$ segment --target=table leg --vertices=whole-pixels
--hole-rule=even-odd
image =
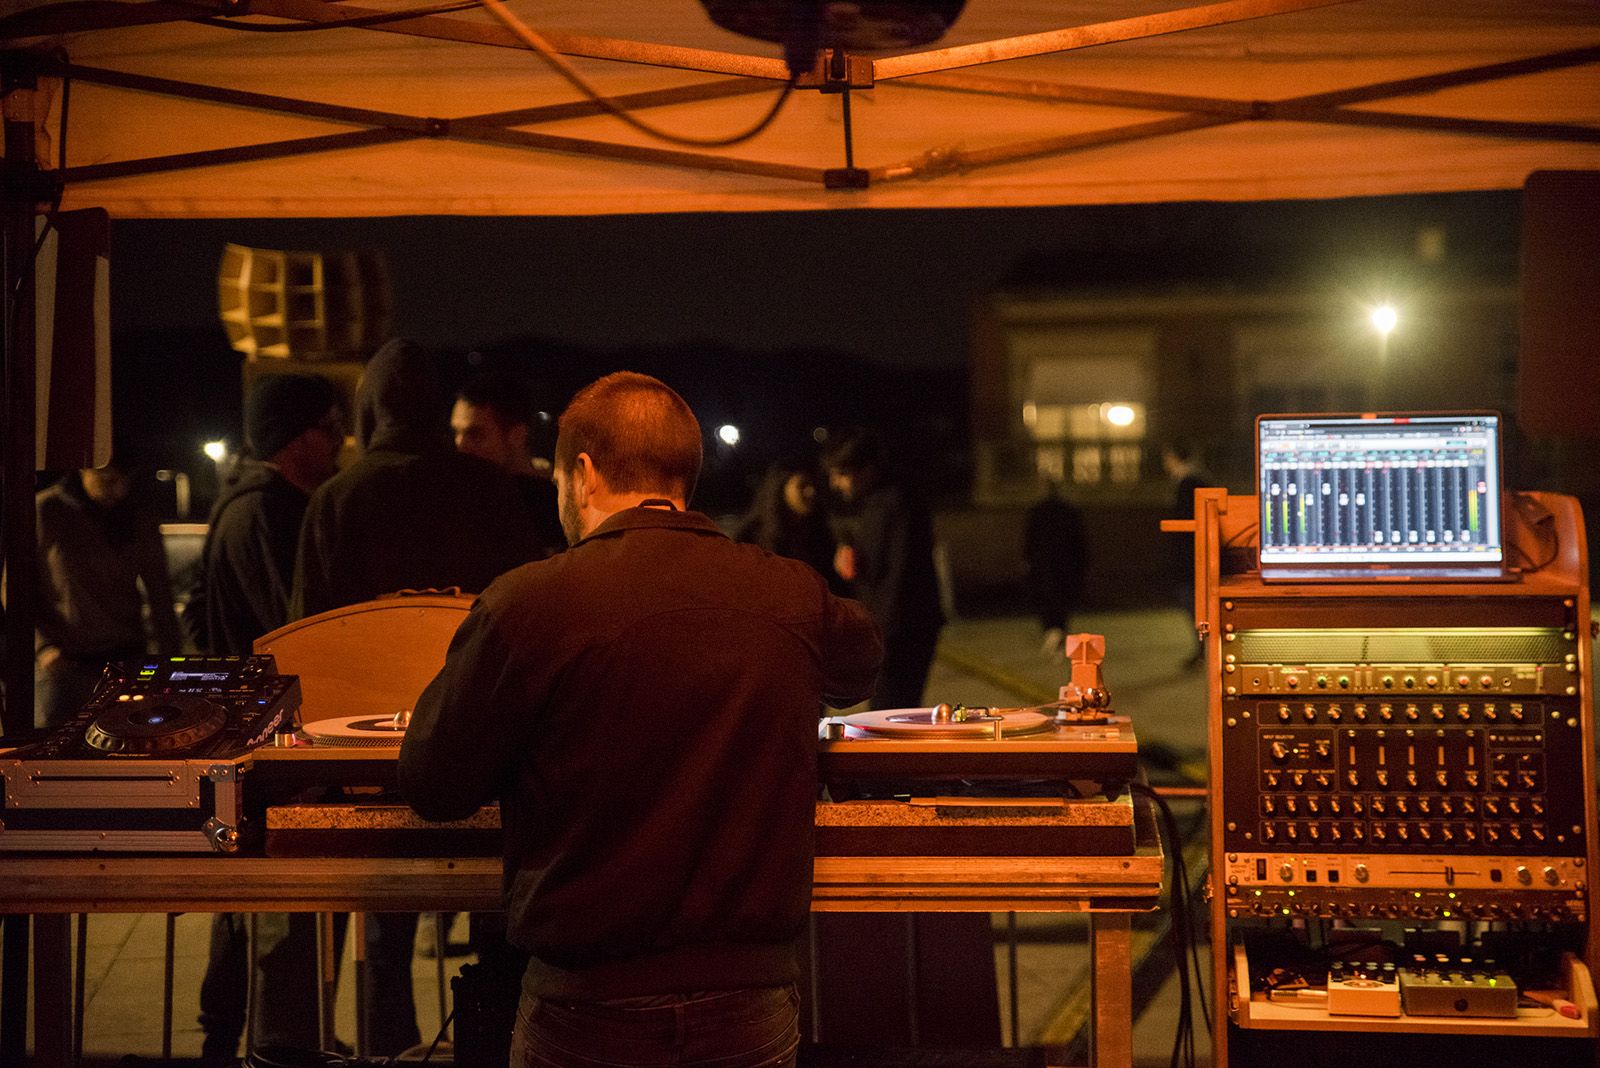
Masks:
[[[343,948],[334,944],[335,923],[333,913],[318,913],[316,917],[317,977],[320,1050],[333,1050],[335,1043],[335,1007],[337,964],[338,957]]]
[[[1090,926],[1092,991],[1091,1060],[1092,1068],[1131,1068],[1132,995],[1131,972],[1131,916],[1126,913],[1091,913]]]
[[[436,950],[435,961],[439,1018],[442,1026],[448,1015],[448,990],[446,982],[446,947],[448,932],[445,912],[433,912],[432,919],[434,929]]]
[[[35,1065],[39,1068],[55,1068],[71,1064],[72,1042],[72,1000],[70,915],[35,915],[33,925],[34,948],[35,1030]]]
[[[354,949],[355,987],[355,1020],[356,1024],[355,1049],[357,1056],[365,1057],[369,1054],[370,1040],[368,1009],[368,990],[370,979],[367,948],[367,914],[358,912],[351,915],[352,936]]]
[[[82,1065],[86,995],[87,951],[88,913],[79,913],[76,918],[74,981],[74,1002],[73,1015],[74,1025],[72,1055],[74,1068]]]
[[[28,974],[31,933],[28,915],[8,914],[3,919],[3,953],[0,957],[0,1065],[23,1064],[26,1054],[26,1027],[29,997]]]

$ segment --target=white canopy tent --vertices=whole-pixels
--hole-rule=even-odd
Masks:
[[[21,13],[0,23],[5,46],[56,49],[42,133],[59,136],[63,77],[70,79],[65,207],[103,206],[115,217],[295,217],[427,214],[539,215],[851,208],[978,207],[1331,197],[1518,187],[1533,169],[1600,167],[1600,7],[1590,0],[1238,0],[1185,9],[1175,0],[973,0],[942,42],[900,55],[849,58],[852,171],[844,171],[846,94],[798,88],[766,131],[731,148],[687,148],[655,140],[596,108],[482,8],[313,32],[237,32],[215,22],[322,22],[414,8],[420,0],[283,0],[21,4]],[[787,75],[777,46],[718,30],[697,1],[515,0],[510,7],[608,95],[630,98],[637,114],[668,130],[699,137],[746,129],[770,108]],[[56,145],[40,144],[40,163],[54,165]],[[227,19],[183,21],[228,10]]]

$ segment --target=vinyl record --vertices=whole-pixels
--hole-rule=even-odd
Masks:
[[[336,747],[391,747],[400,745],[406,728],[392,716],[355,716],[319,720],[304,725],[303,732],[317,745]]]
[[[927,708],[873,710],[843,717],[848,736],[856,738],[977,739],[999,736],[1031,734],[1051,730],[1055,717],[1032,709],[965,708],[960,706],[941,705]]]

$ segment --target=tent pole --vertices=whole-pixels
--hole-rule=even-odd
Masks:
[[[5,702],[0,732],[9,736],[32,727],[34,698],[34,623],[37,612],[37,551],[34,506],[34,478],[36,461],[35,332],[35,290],[32,270],[36,211],[43,177],[35,161],[38,56],[14,51],[0,54],[0,93],[3,97],[5,159],[0,166],[0,203],[3,207],[3,228],[4,340],[0,379],[3,383],[3,466],[0,470],[0,520],[6,588],[4,659]]]

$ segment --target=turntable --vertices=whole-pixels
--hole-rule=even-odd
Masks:
[[[1072,681],[1062,687],[1058,702],[1021,708],[994,708],[944,704],[929,708],[880,710],[823,719],[820,729],[819,773],[824,783],[845,789],[893,782],[986,784],[991,790],[1005,783],[1043,790],[1086,783],[1104,786],[1127,782],[1137,775],[1137,743],[1129,720],[1112,712],[1102,673],[1104,638],[1097,635],[1074,635],[1068,639],[1068,654],[1073,658]]]
[[[1104,638],[1097,635],[1074,635],[1066,641],[1073,675],[1056,702],[1031,707],[1001,708],[942,704],[928,708],[878,710],[826,718],[820,724],[819,774],[829,797],[817,807],[817,852],[819,856],[1023,856],[1118,855],[1134,848],[1134,808],[1125,784],[1137,777],[1137,744],[1129,719],[1114,713],[1103,679]]]
[[[0,851],[236,851],[244,823],[241,780],[251,753],[278,733],[296,727],[300,698],[299,679],[278,673],[272,657],[174,657],[110,663],[88,704],[39,743],[13,751],[0,760],[5,792],[0,800]]]

